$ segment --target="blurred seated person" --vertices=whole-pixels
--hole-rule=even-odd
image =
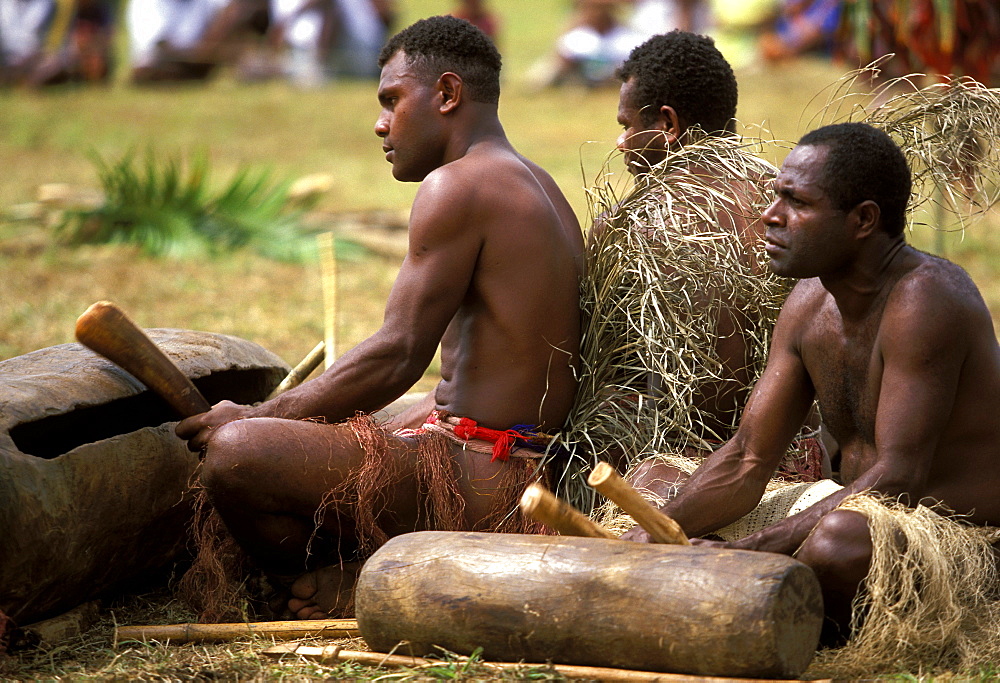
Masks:
[[[642,43],[655,35],[667,33],[675,29],[698,34],[707,33],[711,23],[711,9],[707,0],[630,0],[633,7],[629,21],[629,26]]]
[[[377,78],[380,72],[377,63],[378,54],[384,42],[393,17],[393,5],[387,0],[270,0],[272,24],[270,31],[272,43],[283,52],[282,73],[297,84],[303,86],[316,86],[334,77]]]
[[[72,82],[104,83],[109,80],[113,63],[112,50],[115,12],[111,0],[63,0],[59,5],[54,25],[48,36],[46,53],[28,77],[27,85],[41,86]],[[65,20],[60,19],[64,13]]]
[[[575,0],[576,12],[571,29],[562,35],[557,41],[553,65],[549,66],[547,72],[536,79],[543,85],[556,86],[568,83],[580,83],[589,87],[619,85],[614,73],[641,40],[628,26],[619,19],[621,0]]]
[[[455,17],[466,20],[475,26],[496,43],[499,31],[499,22],[496,16],[487,6],[486,0],[459,0],[456,7],[450,14]]]
[[[130,0],[127,8],[126,23],[130,41],[132,83],[142,84],[166,81],[203,80],[213,73],[218,65],[236,62],[244,46],[244,37],[250,33],[263,33],[267,20],[266,0]]]
[[[27,80],[44,57],[45,43],[56,13],[56,0],[0,0],[0,84],[11,85],[23,84]]]
[[[803,54],[832,55],[835,34],[839,25],[841,4],[840,0],[783,0],[772,28],[761,35],[759,42],[760,55],[768,62],[778,62]]]

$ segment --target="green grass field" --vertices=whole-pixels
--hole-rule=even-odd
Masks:
[[[0,303],[0,359],[71,340],[73,320],[94,300],[112,297],[144,326],[184,327],[236,334],[260,343],[294,364],[321,338],[323,311],[317,265],[291,266],[244,254],[204,262],[122,257],[121,249],[97,247],[72,250],[54,247],[44,220],[13,220],[29,211],[40,185],[59,182],[85,188],[98,186],[93,154],[112,161],[133,149],[186,158],[206,153],[214,176],[222,182],[242,167],[270,170],[276,179],[323,173],[333,177],[333,187],[319,200],[316,228],[335,227],[343,213],[381,211],[404,217],[417,186],[394,181],[372,129],[377,112],[374,82],[343,82],[307,92],[282,83],[240,84],[224,74],[207,85],[145,90],[132,89],[121,81],[108,88],[71,88],[42,92],[0,92],[0,155],[4,169],[0,198],[0,260],[5,272],[5,295]],[[588,211],[585,188],[597,174],[619,131],[615,121],[617,93],[573,88],[536,92],[526,85],[526,69],[545,54],[565,21],[566,2],[532,3],[530,13],[514,0],[497,4],[502,19],[505,68],[501,115],[513,144],[552,173],[585,224]],[[777,69],[739,73],[742,94],[738,117],[749,126],[764,125],[776,139],[793,140],[806,131],[823,98],[821,91],[841,75],[842,68],[819,62],[802,62]],[[343,351],[376,329],[398,259],[377,257],[345,262],[341,269],[338,347]],[[964,237],[948,236],[945,251],[971,270],[995,313],[1000,308],[996,271],[996,221],[977,224]],[[448,10],[448,1],[401,2],[400,26],[418,17]],[[933,236],[914,234],[918,246],[935,247]],[[786,149],[775,146],[771,161],[779,161]]]
[[[35,204],[39,186],[56,182],[95,189],[98,179],[91,155],[115,160],[130,150],[152,147],[159,153],[187,158],[206,153],[214,176],[223,181],[243,166],[270,170],[277,179],[328,173],[334,181],[309,220],[315,230],[338,229],[374,212],[402,224],[417,186],[394,181],[372,130],[377,112],[374,82],[339,82],[317,90],[301,91],[283,83],[241,84],[225,74],[205,85],[147,90],[132,89],[119,77],[110,88],[68,88],[42,92],[0,91],[0,271],[4,280],[0,305],[0,360],[71,340],[75,320],[94,300],[114,299],[143,327],[179,327],[232,334],[257,342],[295,365],[324,335],[319,261],[286,264],[244,252],[207,259],[153,259],[117,246],[62,247],[52,241],[52,218]],[[500,45],[506,61],[500,114],[514,146],[551,172],[586,226],[588,210],[585,188],[598,173],[617,136],[617,90],[594,91],[575,88],[537,92],[528,87],[526,72],[549,48],[565,23],[569,0],[494,1],[504,25]],[[269,668],[258,662],[250,645],[217,649],[186,647],[182,656],[160,645],[114,652],[108,644],[112,616],[106,616],[100,627],[78,643],[85,655],[65,646],[60,652],[35,651],[0,665],[0,677],[19,679],[135,678],[178,680],[206,672],[222,678],[353,676],[332,667]],[[804,61],[773,69],[740,72],[741,101],[738,116],[746,125],[762,125],[778,140],[793,140],[807,131],[824,98],[821,94],[845,69],[824,62]],[[376,330],[401,257],[397,254],[355,250],[343,253],[339,266],[339,352],[344,351]],[[942,251],[965,267],[980,287],[996,321],[1000,319],[1000,218],[994,213],[962,233],[939,237],[926,227],[915,229],[911,239],[920,248]],[[419,17],[448,11],[452,3],[444,0],[401,0],[399,27]],[[415,389],[426,390],[436,381],[438,369],[435,363]],[[770,160],[779,163],[787,148],[775,145]]]

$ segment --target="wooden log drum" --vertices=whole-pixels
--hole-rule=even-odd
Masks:
[[[481,645],[485,659],[504,661],[538,661],[707,675],[743,677],[796,677],[808,667],[818,643],[823,612],[819,583],[811,570],[793,558],[769,553],[675,545],[640,544],[599,538],[423,531],[394,537],[374,554],[362,568],[356,587],[356,615],[362,636],[374,650],[421,656],[434,652],[435,645],[460,654],[470,654]]]
[[[20,626],[55,615],[92,598],[113,585],[167,565],[184,551],[191,510],[189,489],[198,459],[172,431],[179,412],[130,374],[78,343],[59,345],[0,362],[0,540],[0,609]],[[147,329],[155,343],[211,403],[227,398],[244,404],[265,398],[290,369],[281,359],[257,345],[237,337],[187,330]]]

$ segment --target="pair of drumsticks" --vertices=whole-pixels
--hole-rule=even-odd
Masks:
[[[191,381],[121,309],[111,302],[102,301],[94,304],[78,319],[75,330],[78,341],[111,361],[134,376],[166,400],[184,418],[209,410],[209,404]],[[654,542],[688,545],[689,541],[680,526],[649,503],[631,486],[621,478],[610,464],[601,461],[587,478],[589,484],[616,504],[650,534]],[[559,499],[538,482],[528,486],[519,504],[524,513],[566,535],[615,538],[613,534],[564,501]]]
[[[599,462],[588,477],[588,484],[616,504],[647,532],[655,543],[690,545],[686,534],[677,522],[657,509],[617,473],[614,467],[606,462]],[[558,498],[540,483],[536,482],[527,487],[520,501],[520,508],[524,514],[554,529],[563,535],[582,536],[615,539],[615,535],[566,502]]]

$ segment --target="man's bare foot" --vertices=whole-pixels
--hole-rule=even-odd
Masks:
[[[305,574],[298,578],[291,586],[291,593],[293,597],[288,600],[288,607],[296,619],[322,619],[329,618],[331,614],[339,614],[353,607],[353,587],[362,562],[353,562],[323,567]]]

